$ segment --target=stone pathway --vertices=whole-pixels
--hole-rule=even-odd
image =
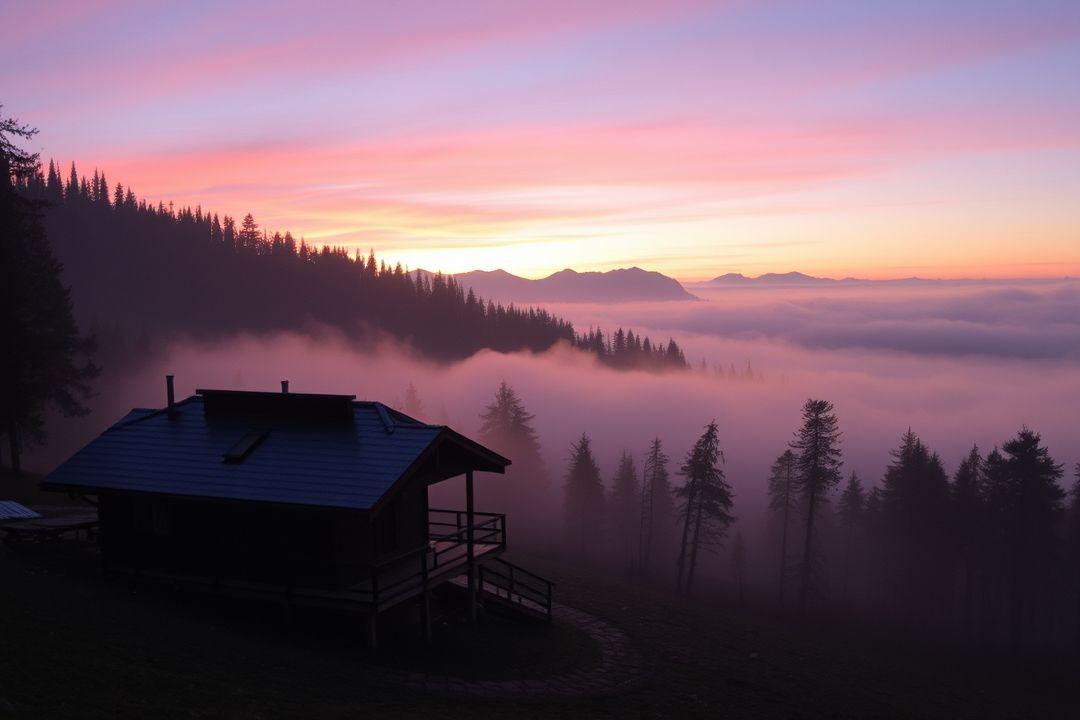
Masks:
[[[588,634],[599,646],[601,657],[598,663],[550,677],[517,680],[477,681],[434,673],[413,672],[373,667],[372,680],[428,692],[475,697],[506,698],[566,698],[612,694],[622,692],[636,685],[646,673],[641,658],[624,632],[609,622],[580,610],[555,603],[553,607],[554,620],[572,625]]]

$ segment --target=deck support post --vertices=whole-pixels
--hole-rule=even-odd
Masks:
[[[421,556],[422,568],[421,616],[423,637],[426,646],[431,644],[431,626],[430,593],[428,575],[427,549],[425,549]]]
[[[470,468],[466,473],[466,526],[467,548],[468,598],[469,619],[471,624],[475,625],[477,620],[477,596],[474,543],[474,483],[473,472]]]

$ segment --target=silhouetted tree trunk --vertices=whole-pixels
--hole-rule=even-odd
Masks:
[[[714,548],[719,547],[728,527],[734,519],[730,512],[733,506],[733,494],[722,469],[716,464],[723,457],[719,447],[718,428],[714,420],[707,427],[705,432],[690,451],[679,473],[688,478],[683,486],[675,492],[686,501],[681,511],[684,522],[683,541],[679,559],[678,589],[689,593],[695,574],[699,549],[707,544]],[[689,549],[689,567],[685,568],[686,554]]]
[[[1057,482],[1063,476],[1063,468],[1050,457],[1038,434],[1024,427],[1015,438],[1003,444],[1005,473],[1004,497],[999,498],[1006,511],[1009,550],[1010,648],[1014,656],[1018,656],[1025,636],[1025,614],[1036,589],[1049,587],[1051,573],[1047,570],[1058,546],[1054,531],[1059,520],[1063,493]]]
[[[701,537],[702,507],[703,503],[699,502],[696,508],[694,524],[693,537],[691,545],[690,563],[685,586],[685,592],[690,593],[697,564],[697,556],[700,545]]]
[[[976,565],[984,544],[983,539],[985,524],[983,519],[984,503],[983,461],[976,445],[958,467],[951,486],[953,525],[958,536],[958,560],[962,577],[961,622],[964,637],[970,638],[973,631],[976,575]]]
[[[807,498],[807,518],[804,543],[804,555],[801,570],[799,608],[801,612],[805,612],[810,590],[810,582],[814,552],[813,542],[814,538],[814,519],[816,514],[817,500],[817,489],[811,489]]]
[[[855,529],[860,525],[865,505],[865,499],[861,483],[858,478],[857,474],[853,472],[846,487],[839,500],[837,513],[845,529],[844,550],[844,558],[842,580],[842,596],[845,601],[848,595],[848,587]]]
[[[670,549],[670,534],[673,528],[672,502],[667,470],[668,456],[663,452],[661,440],[657,436],[651,445],[643,466],[641,514],[639,533],[639,562],[643,572],[653,568],[654,546],[658,544],[662,550]],[[662,523],[662,534],[657,535],[657,522]]]
[[[1074,641],[1076,654],[1080,657],[1080,462],[1077,462],[1074,475],[1075,480],[1070,492],[1071,498],[1069,509],[1069,519],[1070,559],[1073,570],[1075,613]]]
[[[778,587],[778,603],[782,607],[784,603],[784,593],[787,580],[788,536],[790,521],[790,513],[794,499],[794,490],[795,456],[789,448],[778,457],[772,466],[768,486],[771,510],[780,512],[782,521]]]
[[[568,536],[578,541],[576,549],[583,557],[595,544],[594,540],[599,536],[600,525],[603,521],[604,498],[604,488],[597,465],[591,451],[590,439],[583,433],[580,440],[571,449],[571,463],[566,476],[564,490],[564,516]]]
[[[805,502],[807,515],[799,599],[800,612],[805,612],[811,588],[815,548],[815,519],[820,505],[825,499],[827,491],[839,483],[841,462],[839,445],[840,433],[832,404],[827,401],[809,399],[803,406],[803,424],[791,446],[797,457],[797,484]]]
[[[627,571],[633,573],[635,564],[634,542],[634,532],[635,520],[640,521],[639,510],[639,498],[640,490],[635,466],[631,455],[625,451],[621,455],[617,471],[613,480],[611,497],[608,507],[610,512],[611,528],[617,550],[622,556],[622,560]]]
[[[91,362],[77,367],[75,357],[93,351],[92,342],[79,337],[70,295],[61,278],[62,267],[53,254],[41,217],[42,200],[26,195],[30,183],[45,193],[38,157],[14,145],[12,138],[29,141],[37,131],[16,121],[0,116],[0,269],[5,277],[0,278],[0,341],[5,349],[0,354],[0,427],[5,427],[11,453],[12,470],[17,474],[21,471],[21,451],[25,443],[42,442],[45,437],[43,413],[47,405],[53,406],[66,416],[84,416],[88,411],[81,401],[92,394],[88,382],[99,372]]]
[[[677,562],[677,578],[676,587],[677,591],[681,593],[683,589],[685,566],[689,542],[692,510],[696,503],[696,486],[691,486],[688,482],[688,492],[686,496],[686,510],[684,516],[680,547],[680,551]]]

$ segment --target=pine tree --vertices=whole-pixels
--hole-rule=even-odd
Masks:
[[[522,400],[506,381],[501,381],[492,401],[480,415],[480,441],[514,461],[504,477],[485,478],[482,487],[483,494],[493,505],[501,508],[515,524],[515,532],[528,543],[538,544],[544,541],[546,536],[545,515],[556,510],[552,502],[547,468],[542,458],[539,438],[533,426],[534,415],[527,411]]]
[[[837,507],[837,512],[844,535],[844,559],[842,589],[845,600],[848,593],[848,585],[850,574],[851,558],[856,537],[856,533],[861,530],[866,498],[861,482],[856,473],[852,472],[848,482],[839,499]]]
[[[865,597],[881,602],[883,589],[882,574],[885,564],[881,555],[883,514],[883,501],[881,487],[875,486],[867,493],[864,512],[864,521],[866,550],[862,555],[863,562],[861,568],[864,580]]]
[[[237,234],[237,245],[240,250],[255,251],[259,243],[258,225],[255,221],[253,214],[249,213],[243,218],[240,232]]]
[[[59,170],[52,160],[50,159],[46,185],[46,198],[49,203],[60,203],[63,199],[63,190]]]
[[[75,163],[72,162],[70,170],[68,182],[64,194],[65,200],[74,203],[79,199],[79,192],[80,184]]]
[[[943,595],[948,573],[948,550],[947,516],[949,500],[948,479],[939,457],[929,449],[910,428],[902,437],[899,447],[891,452],[892,458],[883,481],[883,496],[890,565],[895,570],[893,596],[902,612],[911,619],[928,620],[930,615],[941,613],[948,599]]]
[[[998,488],[997,502],[1003,510],[1006,533],[1010,540],[1008,556],[1010,623],[1010,646],[1014,654],[1018,653],[1024,636],[1024,621],[1031,608],[1037,588],[1046,587],[1053,570],[1056,551],[1055,531],[1062,509],[1063,492],[1058,483],[1063,475],[1063,466],[1055,462],[1041,442],[1041,435],[1023,427],[1015,438],[1003,444],[1005,483]]]
[[[1069,493],[1070,499],[1067,518],[1066,529],[1069,546],[1069,565],[1072,569],[1072,576],[1075,611],[1074,644],[1076,653],[1080,656],[1080,461],[1075,465],[1074,476],[1074,481]]]
[[[222,232],[222,242],[227,254],[231,255],[237,248],[237,241],[235,224],[235,220],[229,215],[224,215],[222,218],[223,231]]]
[[[674,522],[674,511],[667,467],[669,459],[658,436],[651,445],[645,459],[642,478],[642,491],[641,514],[639,526],[639,565],[644,570],[651,569],[654,558],[654,545],[666,550]]]
[[[621,456],[612,484],[611,502],[608,504],[611,515],[611,526],[616,547],[623,557],[623,563],[628,571],[633,571],[635,558],[634,547],[635,532],[639,523],[640,489],[636,468],[631,454],[624,450]]]
[[[103,171],[99,177],[96,192],[96,199],[98,203],[108,207],[110,206],[108,181]]]
[[[839,483],[842,463],[839,443],[841,435],[833,406],[829,401],[808,399],[803,407],[803,425],[790,445],[796,456],[796,486],[806,512],[805,537],[800,574],[800,610],[805,611],[815,577],[815,566],[818,562],[818,550],[815,546],[815,519],[822,506],[827,500],[828,492]]]
[[[81,402],[92,395],[89,383],[99,372],[91,362],[78,365],[77,358],[93,351],[93,342],[80,336],[74,317],[69,291],[61,283],[61,266],[54,256],[40,219],[40,204],[21,196],[15,186],[40,170],[38,156],[25,151],[14,144],[13,139],[30,140],[37,130],[0,115],[0,271],[4,280],[0,284],[0,329],[4,350],[0,355],[0,431],[7,435],[13,471],[20,472],[20,451],[29,444],[44,441],[43,415],[46,404],[54,406],[67,416],[81,416],[89,412]]]
[[[600,532],[604,505],[604,489],[597,464],[591,450],[591,442],[587,434],[583,434],[579,441],[572,446],[570,464],[565,478],[564,493],[564,521],[567,539],[578,553],[584,555],[593,549]]]
[[[704,548],[717,549],[721,544],[728,527],[735,519],[731,513],[734,503],[733,492],[718,464],[723,458],[719,443],[717,422],[712,421],[690,451],[679,473],[686,478],[684,485],[674,492],[683,500],[678,510],[683,529],[677,565],[677,591],[690,593],[695,575],[699,551]]]
[[[979,561],[979,554],[985,544],[983,536],[985,528],[985,498],[983,461],[977,446],[973,446],[970,452],[959,464],[950,487],[952,524],[957,552],[957,560],[962,579],[961,613],[965,636],[970,636],[973,624],[975,577]]]
[[[419,395],[418,391],[414,383],[410,380],[406,388],[402,410],[405,414],[417,419],[423,420],[425,415],[424,407]]]
[[[795,510],[796,496],[795,476],[796,470],[796,457],[791,450],[787,449],[772,464],[768,483],[769,509],[780,516],[781,532],[778,595],[778,603],[783,607],[785,586],[787,582],[788,532],[792,514]]]

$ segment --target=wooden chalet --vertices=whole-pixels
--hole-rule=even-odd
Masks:
[[[107,570],[192,584],[226,595],[272,597],[287,603],[356,609],[366,615],[373,645],[378,613],[408,600],[421,603],[425,636],[430,636],[429,595],[434,587],[452,581],[467,588],[470,616],[475,619],[477,602],[494,601],[526,613],[551,619],[551,583],[499,558],[507,547],[505,515],[474,511],[473,473],[504,473],[510,460],[445,426],[426,424],[377,402],[356,401],[354,396],[290,393],[285,381],[280,392],[197,390],[195,395],[176,403],[169,375],[165,409],[135,409],[52,472],[42,484],[43,489],[97,496],[102,558]],[[429,508],[428,487],[464,474],[464,508]]]

